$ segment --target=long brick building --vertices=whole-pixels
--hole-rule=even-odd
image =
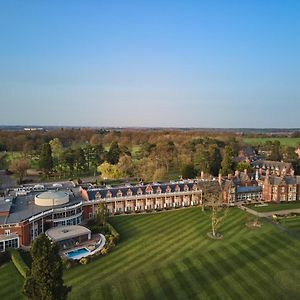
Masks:
[[[296,201],[300,200],[300,176],[273,176],[267,171],[265,176],[259,176],[258,171],[254,174],[249,174],[245,172],[236,172],[234,176],[214,178],[207,180],[202,179],[165,183],[156,183],[132,186],[92,188],[85,189],[80,187],[72,189],[48,190],[42,192],[30,191],[22,195],[16,194],[0,199],[0,251],[4,251],[8,247],[29,246],[31,242],[41,233],[52,227],[71,225],[76,225],[84,223],[95,215],[99,201],[104,201],[107,205],[108,210],[111,215],[166,210],[175,208],[202,205],[205,198],[203,184],[215,185],[223,194],[224,203],[235,205],[252,202],[265,202]]]

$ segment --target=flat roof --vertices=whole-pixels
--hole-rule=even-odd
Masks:
[[[65,226],[55,227],[50,229],[46,231],[46,234],[51,240],[56,242],[69,239],[80,236],[90,234],[91,230],[83,226],[77,225],[68,225],[70,226]]]
[[[74,193],[73,195],[71,190],[70,192],[69,202],[65,204],[54,206],[40,206],[36,205],[34,199],[35,195],[39,194],[41,192],[31,192],[25,196],[18,196],[12,200],[11,205],[9,216],[5,218],[0,218],[0,225],[4,224],[17,223],[25,220],[35,215],[53,208],[57,208],[66,207],[73,205],[82,201],[82,199],[78,193],[78,188],[73,188]]]
[[[4,198],[0,198],[0,212],[9,212],[12,205],[12,199],[10,197],[6,197]]]

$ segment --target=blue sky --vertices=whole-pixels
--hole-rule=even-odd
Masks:
[[[0,125],[69,125],[92,126],[160,126],[183,127],[299,127],[300,93],[300,0],[268,1],[221,0],[205,1],[61,1],[13,1],[0,1]]]

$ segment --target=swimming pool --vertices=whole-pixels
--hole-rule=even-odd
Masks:
[[[80,249],[73,250],[65,253],[65,254],[68,258],[75,259],[79,259],[83,257],[85,257],[89,255],[90,251],[85,248],[78,248]]]

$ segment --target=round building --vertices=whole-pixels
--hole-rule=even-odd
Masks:
[[[51,191],[51,190],[36,195],[35,198],[35,204],[39,206],[56,206],[65,204],[69,202],[69,194],[65,192],[61,191]]]

